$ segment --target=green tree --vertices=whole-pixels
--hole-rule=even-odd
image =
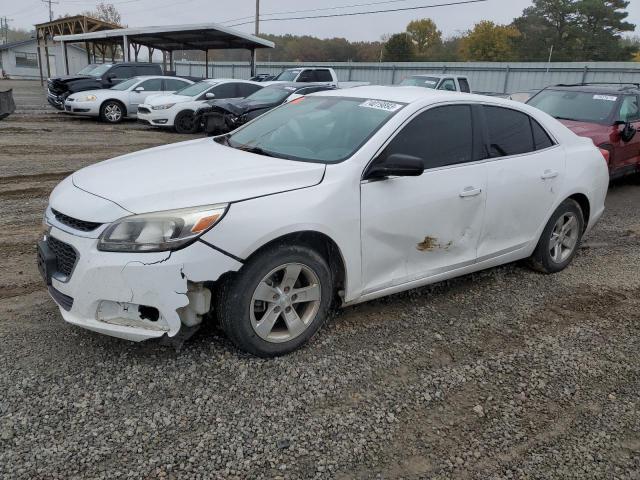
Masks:
[[[433,54],[437,48],[442,44],[442,33],[437,28],[435,23],[432,19],[427,18],[411,21],[407,26],[406,30],[416,48],[417,54],[421,57],[426,58]]]
[[[514,26],[498,25],[490,21],[481,21],[460,40],[460,54],[463,59],[469,61],[507,61],[516,59],[516,51],[513,42],[520,34]]]
[[[576,5],[577,14],[576,21],[578,34],[576,48],[584,60],[628,60],[633,52],[621,43],[621,33],[634,31],[635,26],[625,20],[629,13],[625,11],[630,1],[620,0],[579,0]]]
[[[403,62],[412,61],[415,59],[415,48],[412,40],[409,34],[402,32],[404,33],[398,33],[391,35],[384,45],[382,56],[382,61],[399,61]]]

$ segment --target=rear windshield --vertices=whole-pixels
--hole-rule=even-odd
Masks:
[[[411,76],[402,80],[400,84],[402,86],[418,86],[426,88],[430,88],[435,89],[437,86],[440,79],[437,77],[412,76]]]
[[[215,85],[215,83],[207,82],[199,82],[194,84],[193,84],[175,92],[174,94],[194,97],[206,91]]]
[[[527,102],[528,104],[541,110],[558,119],[581,121],[599,123],[603,123],[610,117],[619,97],[618,95],[609,93],[601,94],[590,92],[559,90],[553,90],[550,89],[542,91]]]
[[[349,157],[358,149],[384,124],[406,104],[370,99],[324,96],[310,96],[299,98],[269,112],[231,134],[226,140],[229,146],[268,156],[304,161],[326,163],[336,163]]]

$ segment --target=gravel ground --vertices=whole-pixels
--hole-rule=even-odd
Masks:
[[[513,264],[340,311],[306,348],[283,358],[263,361],[238,352],[216,330],[204,329],[178,352],[156,344],[132,344],[65,325],[35,272],[34,247],[47,194],[67,172],[116,154],[186,138],[130,124],[114,127],[55,114],[42,105],[43,94],[37,83],[0,81],[0,90],[14,85],[20,112],[0,123],[0,253],[4,260],[0,284],[0,479],[106,478],[279,478],[394,479],[398,478],[529,479],[640,479],[640,361],[637,353],[640,346],[640,184],[631,180],[611,186],[605,217],[588,238],[569,270],[547,277]]]

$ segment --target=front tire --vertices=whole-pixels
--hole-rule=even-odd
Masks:
[[[325,259],[313,249],[303,246],[295,246],[280,244],[250,259],[236,275],[223,282],[218,292],[216,309],[220,324],[228,336],[238,348],[260,357],[274,357],[288,353],[301,347],[320,329],[329,314],[334,293],[334,283],[329,265]]]
[[[584,216],[578,203],[571,199],[567,199],[558,207],[549,220],[540,238],[537,246],[529,261],[530,266],[535,270],[545,273],[555,273],[561,271],[570,264],[578,250],[584,230]]]
[[[108,123],[115,124],[120,123],[123,119],[126,114],[125,109],[123,104],[114,100],[110,100],[103,103],[100,108],[100,120]]]
[[[196,121],[196,117],[194,112],[189,110],[185,110],[177,114],[177,115],[174,121],[174,127],[177,133],[184,134],[192,134],[198,132],[198,126]]]

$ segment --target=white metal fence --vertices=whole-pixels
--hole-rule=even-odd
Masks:
[[[277,74],[284,69],[299,66],[329,66],[335,69],[341,81],[362,81],[374,84],[389,85],[398,83],[408,75],[424,73],[449,73],[453,75],[466,75],[470,80],[473,91],[511,93],[541,88],[548,85],[564,83],[605,82],[640,82],[640,63],[628,62],[587,62],[521,63],[465,62],[353,63],[303,63],[283,62],[259,63],[257,65],[257,73]],[[250,72],[248,63],[230,62],[211,62],[209,66],[208,78],[249,78]],[[177,61],[175,65],[176,74],[198,77],[205,77],[205,62],[191,62]]]

